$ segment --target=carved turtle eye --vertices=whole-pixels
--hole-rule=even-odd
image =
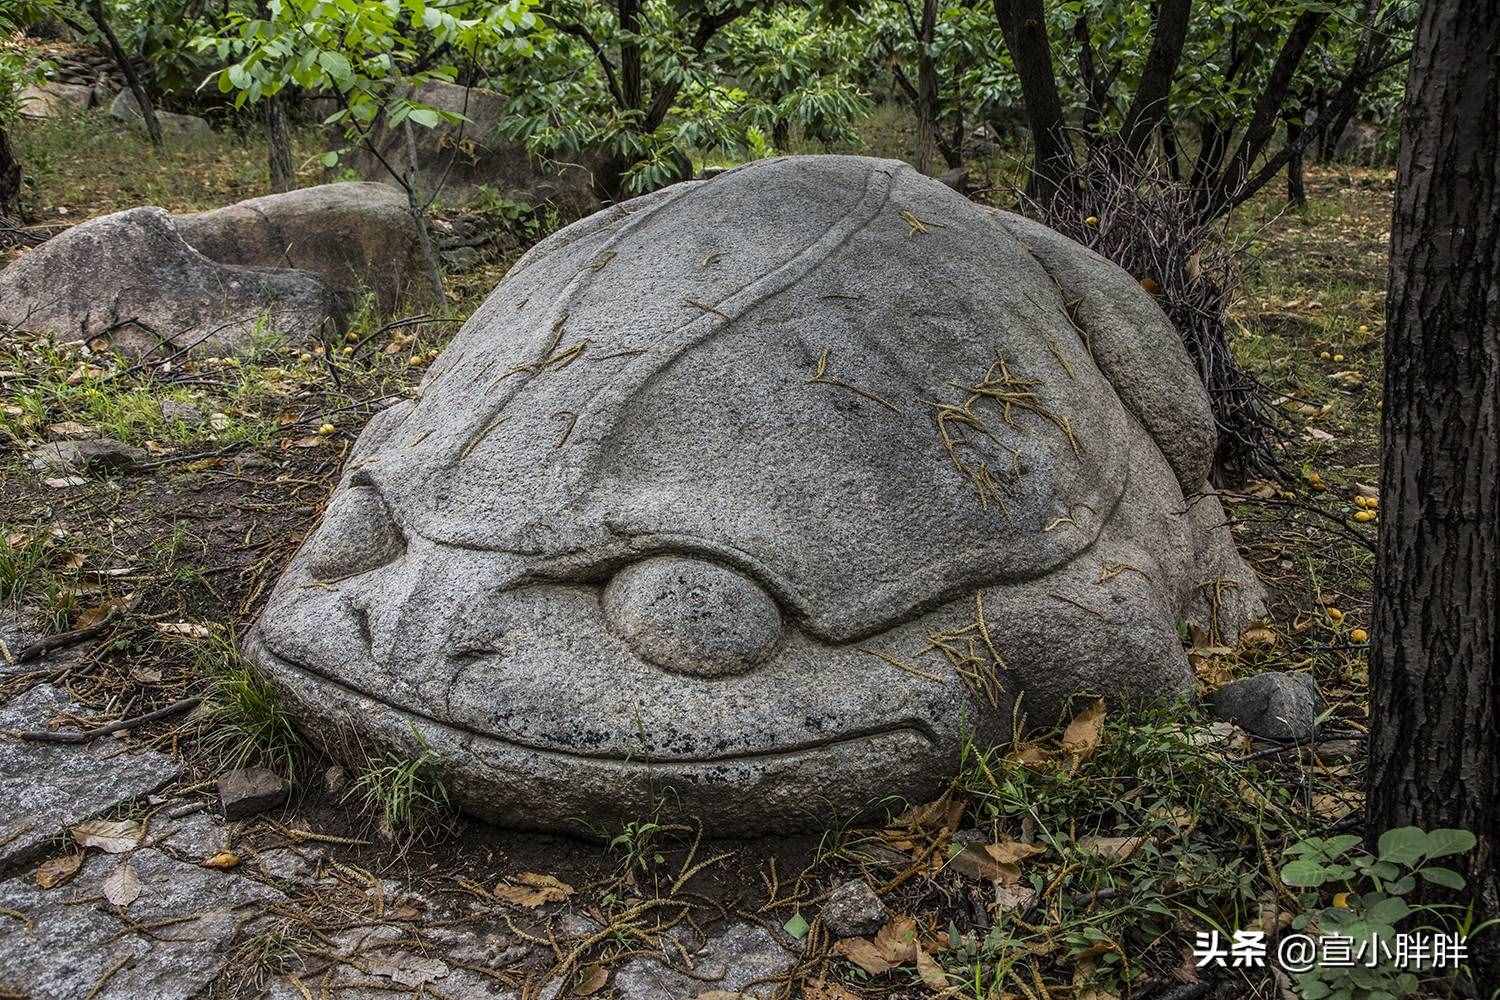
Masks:
[[[632,564],[616,574],[602,596],[606,618],[616,631],[639,655],[666,670],[699,676],[726,676],[751,670],[774,650],[783,632],[780,611],[761,585],[740,572],[703,559],[680,556],[657,556]]]
[[[405,540],[374,483],[360,472],[351,481],[349,487],[335,495],[326,512],[323,523],[310,543],[308,564],[314,578],[325,583],[335,582],[381,567],[405,553]]]

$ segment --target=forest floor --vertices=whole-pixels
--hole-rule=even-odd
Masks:
[[[1190,949],[1201,930],[1263,929],[1274,936],[1313,901],[1279,879],[1285,849],[1307,837],[1358,829],[1366,728],[1366,656],[1374,526],[1353,517],[1378,490],[1379,399],[1386,257],[1393,175],[1387,170],[1313,168],[1306,210],[1290,212],[1269,192],[1236,220],[1245,284],[1234,309],[1234,349],[1276,396],[1288,420],[1284,483],[1248,483],[1229,506],[1243,551],[1273,590],[1270,619],[1238,645],[1198,645],[1190,655],[1204,690],[1268,669],[1311,673],[1330,705],[1319,742],[1266,744],[1188,708],[1094,719],[1083,705],[1064,752],[1059,733],[972,757],[948,794],[877,823],[796,839],[702,843],[670,816],[644,816],[604,845],[492,829],[427,807],[441,789],[398,787],[380,767],[332,776],[237,657],[233,643],[322,509],[350,446],[371,413],[415,384],[427,360],[503,274],[514,254],[493,256],[450,280],[449,302],[428,321],[394,329],[368,319],[345,344],[269,346],[251,359],[196,359],[167,372],[126,370],[72,348],[18,335],[0,344],[4,470],[0,485],[0,640],[0,707],[42,683],[60,687],[81,707],[70,723],[91,726],[202,697],[198,711],[134,727],[125,741],[177,757],[181,775],[113,818],[162,822],[196,803],[215,811],[214,779],[248,762],[280,769],[295,791],[285,808],[227,824],[224,865],[286,894],[208,989],[212,996],[316,996],[346,973],[328,943],[350,927],[392,922],[407,950],[431,950],[459,901],[512,950],[503,964],[477,962],[488,982],[528,997],[557,973],[577,996],[623,988],[622,963],[655,952],[679,970],[690,959],[666,946],[672,923],[756,923],[784,954],[770,985],[782,995],[824,998],[930,996],[1060,998],[1285,996],[1286,982],[1262,969],[1196,969]],[[33,216],[68,223],[138,204],[200,210],[261,193],[263,148],[235,138],[158,153],[93,118],[21,131],[20,153],[35,175]],[[33,472],[24,453],[44,441],[86,433],[105,435],[148,450],[150,462],[100,477]],[[827,892],[855,878],[875,887],[889,915],[884,931],[861,946],[835,945],[817,917]],[[386,975],[369,995],[445,996],[445,982]],[[251,861],[284,848],[305,852],[306,870],[287,878]],[[29,640],[83,630],[79,642],[11,663]],[[59,841],[2,876],[25,876],[76,849]],[[201,424],[163,417],[163,399],[199,410]],[[522,872],[543,892],[517,892]],[[402,911],[403,892],[428,901]]]

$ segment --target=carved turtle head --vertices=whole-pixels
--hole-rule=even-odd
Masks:
[[[337,716],[378,742],[428,745],[443,762],[450,792],[469,810],[509,824],[584,829],[649,814],[662,804],[726,834],[825,824],[889,799],[926,796],[953,772],[964,744],[1007,735],[1016,703],[1048,719],[1077,690],[1172,697],[1189,679],[1176,635],[1206,550],[1182,496],[1202,484],[1214,436],[1203,395],[1173,329],[1129,278],[1052,233],[977,206],[899,163],[848,156],[768,160],[608,209],[558,232],[525,255],[433,366],[416,398],[383,411],[365,431],[323,519],[280,582],[248,644],[260,664],[314,716]],[[1099,581],[1114,560],[1139,563]]]

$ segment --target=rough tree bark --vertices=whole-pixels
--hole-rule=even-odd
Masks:
[[[1192,0],[1161,0],[1155,4],[1152,45],[1142,71],[1142,75],[1120,131],[1120,137],[1126,152],[1137,161],[1145,154],[1153,134],[1165,118],[1172,85],[1179,67],[1191,18]]]
[[[1056,78],[1047,30],[1044,0],[993,0],[995,16],[1017,71],[1035,148],[1035,159],[1028,192],[1039,201],[1049,200],[1074,174],[1074,159]]]
[[[1372,724],[1367,782],[1369,835],[1404,825],[1465,828],[1476,834],[1479,844],[1467,862],[1468,891],[1481,919],[1500,915],[1500,641],[1500,309],[1500,66],[1500,0],[1425,0],[1419,19],[1407,87],[1394,218],[1385,349],[1383,498],[1371,656]],[[1500,984],[1500,936],[1493,928],[1469,946],[1475,983]]]
[[[930,172],[937,116],[939,112],[937,73],[932,51],[937,15],[937,0],[924,0],[920,22],[916,27],[917,42],[919,47],[918,84],[918,103],[919,133],[916,168],[925,175]]]
[[[112,55],[136,101],[153,145],[160,147],[164,144],[161,128],[148,94],[110,24],[103,8],[102,0],[90,0],[86,7],[90,17],[110,48]]]
[[[9,214],[13,211],[20,194],[22,175],[21,165],[15,154],[8,135],[3,126],[0,126],[0,217]]]
[[[283,100],[280,96],[272,96],[267,101],[268,165],[270,192],[281,193],[292,190],[295,186],[295,175],[290,136]]]

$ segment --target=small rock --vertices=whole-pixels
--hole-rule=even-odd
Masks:
[[[349,776],[347,772],[342,766],[335,764],[327,769],[324,776],[324,782],[325,790],[330,797],[337,797],[343,792],[347,785]]]
[[[179,422],[189,425],[195,425],[203,423],[206,418],[202,410],[192,405],[178,402],[167,398],[160,403],[160,411],[163,420],[169,422]]]
[[[229,819],[246,817],[275,807],[284,800],[287,792],[286,785],[278,775],[264,768],[248,768],[227,773],[218,780],[218,789],[224,816]]]
[[[823,922],[833,936],[839,938],[872,935],[886,923],[887,910],[883,902],[862,879],[853,879],[839,886],[831,892],[821,911]]]
[[[442,256],[445,264],[456,270],[466,270],[478,264],[482,258],[480,251],[473,247],[459,247],[454,249],[443,251]]]
[[[1314,736],[1317,719],[1325,705],[1313,677],[1304,673],[1273,672],[1260,674],[1222,687],[1209,696],[1212,709],[1219,718],[1232,722],[1254,735],[1281,740],[1304,740]]]
[[[110,438],[94,438],[51,442],[41,445],[31,453],[30,466],[37,471],[61,469],[79,471],[90,468],[103,468],[124,469],[149,459],[147,452]]]
[[[212,128],[206,120],[198,116],[182,114],[153,109],[164,137],[169,140],[184,140],[199,139],[213,135]],[[132,92],[127,89],[121,91],[110,104],[109,113],[115,119],[137,128],[145,129],[144,117]]]

